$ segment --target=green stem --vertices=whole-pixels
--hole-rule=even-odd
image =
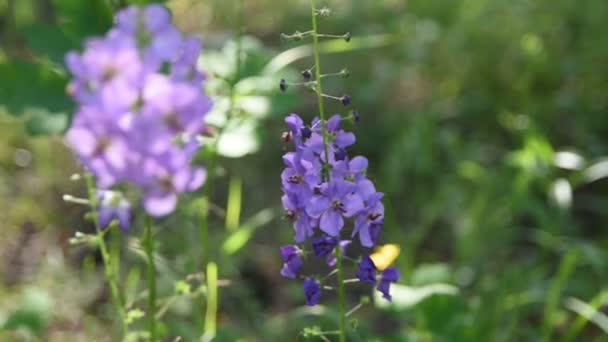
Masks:
[[[324,103],[322,87],[322,82],[319,52],[317,21],[315,0],[310,0],[311,5],[312,25],[313,30],[312,31],[315,68],[316,91],[320,117],[325,158],[328,159],[328,152],[327,141],[326,126],[324,110]],[[324,174],[327,180],[329,180],[329,170],[324,167]]]
[[[216,164],[218,156],[217,151],[220,138],[224,130],[228,125],[233,113],[235,105],[235,85],[240,80],[242,47],[241,38],[242,34],[243,0],[236,0],[236,12],[235,29],[236,33],[235,70],[234,79],[230,85],[229,98],[230,102],[227,114],[227,118],[225,124],[219,128],[216,138],[212,146],[207,166],[208,170],[208,177],[203,191],[201,221],[199,227],[200,233],[202,256],[203,264],[207,261],[207,268],[208,294],[206,300],[202,297],[203,302],[201,307],[203,308],[204,326],[203,325],[204,336],[215,335],[216,327],[216,321],[218,302],[217,297],[211,299],[212,291],[209,287],[210,276],[209,271],[214,269],[217,277],[217,264],[210,261],[209,252],[209,222],[210,198],[214,181]]]
[[[144,246],[147,258],[147,267],[148,289],[148,326],[150,341],[155,342],[156,340],[156,319],[155,315],[156,309],[156,273],[154,257],[154,243],[152,233],[152,221],[151,217],[146,215],[145,219]]]
[[[210,341],[215,337],[217,329],[217,322],[218,294],[218,287],[217,283],[218,277],[218,269],[217,264],[213,262],[209,262],[207,265],[206,275],[207,273],[207,314],[205,320],[205,331],[203,341]]]
[[[118,280],[116,271],[118,267],[113,266],[113,262],[119,263],[117,259],[113,261],[104,239],[104,233],[99,225],[98,214],[98,199],[92,175],[86,172],[85,176],[87,191],[97,237],[98,242],[104,265],[104,275],[109,285],[113,302],[121,323],[121,336],[127,333],[126,316],[123,303],[117,284]]]
[[[326,130],[326,125],[324,109],[324,101],[322,87],[322,76],[320,62],[319,52],[317,16],[315,0],[311,0],[312,33],[315,67],[314,65],[316,85],[316,91],[320,117],[325,159],[328,160],[328,146]],[[338,272],[339,318],[339,342],[346,342],[346,316],[345,299],[344,278],[342,266],[342,252],[340,247],[335,248],[336,261],[336,265]],[[330,179],[330,173],[328,168],[324,166],[324,177],[328,182]]]
[[[339,319],[339,332],[340,330],[339,338],[340,342],[346,342],[346,316],[345,299],[344,276],[342,266],[342,252],[340,247],[335,248],[335,253],[337,262],[336,265],[338,272],[337,271],[338,283],[339,309],[340,316]]]
[[[555,314],[558,310],[559,304],[563,289],[567,281],[571,274],[575,269],[578,257],[578,249],[571,249],[562,259],[557,274],[552,281],[549,288],[546,299],[544,311],[544,319],[541,331],[541,341],[547,342],[551,340],[553,325],[555,322]]]

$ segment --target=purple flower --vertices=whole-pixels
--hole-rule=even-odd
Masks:
[[[282,195],[282,200],[283,206],[286,212],[286,216],[293,224],[295,232],[295,242],[303,242],[308,237],[312,236],[314,232],[313,228],[317,225],[318,220],[312,218],[305,212],[305,207],[309,200],[311,194],[301,193],[293,193],[289,194]]]
[[[114,122],[111,117],[106,116],[95,107],[85,107],[76,113],[72,126],[66,134],[67,141],[70,146],[75,149],[79,156],[80,161],[84,164],[87,169],[97,175],[98,183],[101,188],[107,188],[123,179],[123,175],[128,165],[126,154],[128,153],[128,142]]]
[[[146,176],[144,186],[144,196],[143,203],[144,207],[149,214],[153,216],[163,216],[172,212],[175,208],[177,204],[178,193],[196,190],[203,184],[206,178],[206,171],[201,168],[192,168],[185,164],[175,160],[171,160],[172,155],[168,154],[157,158],[149,158],[145,160],[141,166],[142,174]]]
[[[303,265],[302,257],[302,250],[298,247],[294,245],[289,245],[281,247],[281,255],[284,262],[283,268],[281,270],[281,275],[288,278],[295,279],[298,273]]]
[[[321,290],[320,283],[316,279],[312,278],[307,278],[303,284],[303,288],[306,299],[307,305],[312,306],[316,305],[320,301],[321,295]]]
[[[363,256],[359,264],[357,275],[360,281],[371,284],[376,284],[378,271],[372,259],[368,256]],[[400,277],[400,271],[395,267],[388,267],[380,274],[380,279],[377,284],[377,290],[382,292],[384,298],[390,301],[392,298],[389,292],[390,290],[390,283],[396,282]]]
[[[368,256],[363,256],[359,263],[359,267],[356,276],[363,282],[372,284],[376,284],[376,277],[377,269],[372,259]]]
[[[133,217],[131,206],[121,193],[113,191],[99,190],[97,193],[99,203],[98,212],[98,223],[100,228],[107,228],[113,220],[117,220],[119,226],[123,231],[127,231],[131,224]]]
[[[326,233],[331,236],[338,236],[340,231],[344,225],[344,221],[343,217],[350,217],[363,209],[363,202],[359,196],[354,193],[356,186],[354,183],[338,179],[332,179],[329,183],[325,183],[320,186],[320,195],[314,196],[306,207],[306,211],[311,217],[320,219],[320,228]]]
[[[332,169],[332,177],[345,179],[350,181],[357,182],[364,179],[365,176],[364,173],[368,166],[368,161],[366,157],[358,156],[354,158],[349,160],[345,158],[339,160],[336,156],[336,161]]]
[[[204,95],[202,85],[203,75],[196,66],[201,44],[196,37],[184,37],[171,22],[171,13],[162,5],[150,5],[142,7],[131,6],[117,13],[117,24],[104,37],[89,39],[82,54],[71,52],[66,55],[66,63],[73,76],[69,86],[70,92],[79,106],[70,129],[67,134],[67,142],[74,149],[80,160],[96,178],[98,187],[105,189],[122,182],[132,183],[143,189],[143,206],[153,216],[167,215],[176,208],[178,193],[197,190],[206,178],[205,170],[190,165],[200,145],[194,137],[205,129],[203,118],[212,106],[210,98]]]
[[[284,189],[289,192],[301,192],[312,193],[312,188],[321,182],[320,163],[310,151],[304,150],[299,153],[295,152],[288,152],[283,156],[283,160],[287,167],[284,170],[281,175],[282,183]]]
[[[327,236],[323,236],[312,240],[312,245],[314,254],[318,257],[323,257],[332,254],[334,249],[338,244],[338,240],[332,237]]]
[[[383,194],[381,193],[374,193],[367,197],[365,203],[365,207],[359,214],[355,222],[355,227],[353,231],[352,236],[358,233],[362,246],[367,247],[373,247],[377,242],[377,238],[379,231],[383,225],[384,215],[384,207],[381,201]]]
[[[328,255],[327,254],[326,262],[329,267],[335,267],[337,262],[337,260],[334,254],[332,253]],[[351,240],[341,240],[339,244],[338,245],[341,250],[341,253],[344,253],[346,249],[352,242]]]
[[[390,290],[390,284],[395,282],[399,280],[400,276],[399,270],[395,267],[389,267],[384,270],[381,275],[381,278],[377,286],[378,291],[382,292],[384,298],[390,301],[393,299],[389,292]]]

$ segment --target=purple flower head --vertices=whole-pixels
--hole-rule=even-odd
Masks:
[[[332,254],[334,249],[338,244],[338,240],[332,237],[327,236],[323,236],[312,240],[312,245],[315,256],[319,257],[323,257]]]
[[[359,279],[363,282],[372,284],[376,284],[376,277],[377,269],[372,259],[368,256],[363,256],[361,260],[358,265],[360,265],[356,274]]]
[[[99,190],[97,193],[99,203],[98,212],[98,223],[100,228],[107,228],[113,220],[117,221],[119,226],[123,231],[127,231],[131,224],[133,217],[131,206],[121,193],[113,191]]]
[[[364,209],[359,213],[355,221],[355,228],[353,231],[352,236],[359,234],[361,244],[365,247],[372,247],[376,244],[379,231],[383,225],[384,219],[384,207],[381,201],[380,201],[383,196],[383,193],[372,193],[365,201],[366,205]]]
[[[345,158],[341,160],[336,157],[336,161],[332,169],[332,177],[340,178],[351,181],[356,182],[363,180],[365,176],[364,173],[368,167],[368,162],[367,158],[361,156],[357,156],[354,158],[349,160]]]
[[[312,218],[306,213],[305,208],[306,203],[309,202],[310,194],[302,193],[293,193],[289,194],[282,195],[282,201],[286,218],[293,222],[293,226],[295,231],[295,242],[302,242],[307,238],[315,234],[313,229],[317,224],[318,220]]]
[[[132,6],[120,11],[117,15],[116,25],[104,37],[89,39],[82,54],[71,52],[66,55],[66,63],[73,76],[69,86],[70,93],[79,106],[67,135],[67,141],[87,169],[95,175],[98,187],[105,189],[122,182],[131,183],[141,188],[144,194],[143,203],[145,209],[153,216],[167,215],[175,209],[178,193],[197,190],[205,180],[205,170],[190,165],[194,156],[201,145],[193,138],[205,129],[203,118],[211,107],[211,99],[204,95],[201,83],[203,76],[196,66],[201,44],[197,38],[183,36],[171,22],[171,13],[162,5],[150,5],[141,7]]]
[[[288,126],[292,134],[295,139],[296,146],[300,146],[305,141],[311,137],[313,131],[309,127],[305,125],[301,117],[294,113],[292,113],[285,118],[285,122]]]
[[[283,156],[283,160],[287,167],[282,173],[281,176],[283,188],[288,192],[303,192],[312,193],[312,188],[320,183],[321,178],[321,174],[319,162],[309,149],[297,152],[288,152]]]
[[[316,279],[312,278],[307,278],[303,284],[303,288],[306,299],[307,305],[312,306],[316,305],[320,301],[321,295],[321,288],[320,284]]]
[[[326,262],[329,267],[335,267],[337,262],[337,260],[335,254],[331,253],[332,254],[327,255]],[[342,254],[344,253],[346,249],[352,242],[351,240],[341,240],[339,244],[338,245],[340,249]]]
[[[302,250],[298,247],[294,245],[289,245],[281,247],[281,255],[284,262],[283,268],[281,270],[281,275],[287,278],[295,279],[298,273],[303,265],[302,257]]]
[[[380,280],[377,287],[378,291],[382,292],[384,298],[390,301],[392,300],[392,296],[390,294],[390,284],[395,282],[399,280],[400,276],[399,270],[395,267],[389,267],[382,272]]]
[[[338,179],[333,179],[328,183],[322,184],[320,188],[320,195],[314,196],[306,207],[306,211],[311,217],[320,219],[320,228],[326,233],[331,236],[338,236],[340,231],[344,225],[344,217],[350,217],[363,209],[363,202],[359,196],[355,193],[356,187],[354,183]]]
[[[145,190],[143,202],[144,207],[149,214],[157,217],[166,215],[170,213],[175,209],[177,202],[178,194],[182,192],[189,192],[198,189],[204,182],[206,178],[206,171],[201,168],[192,168],[184,162],[180,163],[169,153],[157,158],[147,158],[143,163],[142,168],[142,172],[145,177],[145,183],[142,184]]]
[[[66,134],[68,144],[78,153],[80,161],[84,164],[87,169],[97,175],[98,181],[98,185],[102,188],[107,188],[122,180],[124,171],[127,169],[128,163],[127,157],[128,151],[128,142],[114,122],[111,117],[105,116],[103,112],[98,111],[96,107],[84,107],[81,111],[77,113],[70,129]]]

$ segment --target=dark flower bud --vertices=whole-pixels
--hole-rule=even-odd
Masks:
[[[284,80],[286,79],[281,79],[280,81],[280,85],[279,87],[282,92],[285,92],[287,90],[288,86],[286,81]]]
[[[353,112],[354,122],[355,124],[359,124],[360,122],[360,115],[358,111],[358,110],[355,109]]]
[[[351,38],[352,37],[350,32],[347,32],[344,36],[344,38],[346,42],[350,42]]]
[[[334,155],[335,155],[335,159],[339,161],[339,160],[343,160],[345,159],[347,155],[347,151],[344,149],[340,149],[336,151]]]
[[[301,74],[304,79],[304,80],[308,81],[312,78],[312,74],[309,69],[302,71]]]
[[[281,140],[285,143],[292,141],[293,136],[291,131],[286,131],[288,132],[283,132],[281,136]]]
[[[301,128],[301,134],[303,138],[307,139],[311,137],[312,133],[311,129],[307,126],[305,126]]]
[[[340,100],[344,106],[348,106],[351,102],[351,100],[350,96],[346,95],[345,95],[341,97]]]

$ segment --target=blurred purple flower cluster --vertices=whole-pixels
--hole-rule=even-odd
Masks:
[[[369,160],[362,156],[348,157],[347,148],[355,143],[355,135],[341,128],[342,117],[337,114],[328,119],[325,125],[325,146],[321,119],[315,118],[309,127],[297,114],[291,114],[284,120],[289,127],[289,131],[283,135],[284,139],[295,143],[295,151],[288,152],[282,157],[286,167],[281,175],[283,192],[282,201],[287,217],[292,221],[295,232],[295,242],[301,243],[311,238],[312,250],[315,257],[325,257],[328,265],[333,268],[336,263],[334,252],[336,247],[344,249],[350,244],[351,240],[340,240],[345,235],[352,239],[357,235],[362,247],[374,247],[377,243],[378,236],[384,221],[384,207],[381,201],[383,194],[376,191],[374,184],[365,175]],[[302,258],[305,254],[302,248],[290,244],[280,250],[285,263],[281,273],[288,278],[295,278],[303,265]],[[321,289],[313,279],[308,277],[304,285],[308,304],[313,305],[317,303],[320,296],[310,294]],[[354,223],[352,231],[345,234],[343,232],[347,219],[353,219]]]
[[[172,23],[170,11],[160,5],[151,5],[144,7],[128,7],[117,14],[116,25],[103,37],[88,39],[83,53],[70,52],[66,57],[66,64],[73,75],[68,90],[79,105],[66,139],[87,169],[96,176],[98,187],[105,189],[122,182],[133,183],[143,190],[143,206],[152,216],[163,216],[173,211],[176,206],[178,193],[196,190],[205,182],[206,174],[205,169],[189,165],[201,144],[197,136],[205,129],[203,118],[212,106],[211,99],[203,94],[204,75],[195,67],[202,44],[199,39],[183,35]]]

